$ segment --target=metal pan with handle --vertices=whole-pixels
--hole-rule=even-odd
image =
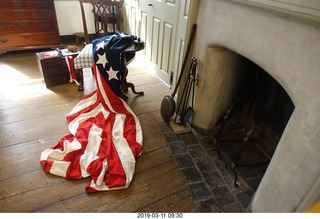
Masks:
[[[188,45],[184,59],[181,69],[177,84],[172,94],[171,95],[166,95],[162,100],[160,110],[161,115],[164,121],[168,121],[173,115],[175,111],[176,107],[176,104],[174,100],[174,96],[175,96],[182,78],[185,67],[189,54],[195,35],[197,25],[195,24],[193,24],[189,40]]]

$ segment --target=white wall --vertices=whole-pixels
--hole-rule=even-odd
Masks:
[[[73,33],[78,32],[83,32],[83,27],[81,13],[80,4],[78,0],[55,0],[54,2],[56,13],[59,31],[60,35],[73,35]],[[92,13],[90,11],[90,5],[86,4],[85,7],[86,14],[87,18],[87,24],[89,33],[94,33],[94,29]]]

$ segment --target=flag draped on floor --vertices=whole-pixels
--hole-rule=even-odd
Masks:
[[[109,85],[110,80],[118,80],[117,75],[115,79],[109,76],[110,69],[116,70],[120,69],[114,65],[114,69],[108,62],[113,59],[108,51],[114,44],[107,45],[114,39],[108,38],[93,42],[94,64],[94,75],[96,82],[97,90],[83,98],[73,109],[67,116],[68,127],[70,134],[63,137],[58,141],[57,145],[45,150],[41,154],[40,163],[45,171],[52,174],[71,179],[79,179],[91,176],[92,180],[86,187],[86,193],[126,188],[130,185],[134,175],[136,158],[142,153],[142,130],[138,119],[127,104],[121,99],[116,94]],[[121,39],[117,39],[118,46],[117,48],[121,47]],[[127,46],[129,41],[125,39],[122,45]]]

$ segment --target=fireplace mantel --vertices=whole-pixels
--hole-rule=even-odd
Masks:
[[[292,0],[240,0],[229,0],[231,1],[262,9],[274,12],[275,13],[301,20],[312,23],[316,25],[320,25],[320,1],[314,0],[305,0],[301,1],[297,0],[294,1]]]
[[[202,0],[200,6],[194,56],[198,59],[198,67],[199,83],[196,89],[193,122],[194,126],[202,129],[209,130],[217,119],[215,113],[208,113],[208,109],[224,103],[215,99],[216,87],[222,84],[215,84],[216,73],[221,75],[221,66],[226,65],[229,71],[231,66],[226,56],[229,52],[241,55],[258,65],[271,75],[287,92],[295,105],[295,109],[285,129],[269,166],[255,194],[251,204],[250,210],[254,212],[293,212],[300,208],[310,191],[314,190],[320,177],[320,149],[319,145],[320,137],[320,72],[320,27],[311,24],[246,5],[224,0]],[[206,61],[209,50],[213,57],[212,61]],[[237,58],[233,56],[232,66],[238,62]],[[215,65],[210,72],[210,62]],[[218,53],[223,53],[223,57],[217,57]],[[319,189],[317,194],[313,194],[320,198]],[[208,83],[211,78],[212,83]]]

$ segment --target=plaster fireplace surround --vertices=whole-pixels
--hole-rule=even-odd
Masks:
[[[284,130],[268,167],[250,204],[250,212],[292,212],[299,211],[304,202],[315,197],[319,201],[320,156],[320,26],[266,10],[226,0],[202,0],[200,4],[196,42],[194,55],[198,60],[198,67],[199,83],[196,89],[193,122],[193,126],[205,130],[211,130],[219,118],[230,107],[232,88],[238,83],[235,75],[240,74],[243,64],[243,60],[247,59],[259,66],[279,83],[289,96],[294,105],[294,109]]]

